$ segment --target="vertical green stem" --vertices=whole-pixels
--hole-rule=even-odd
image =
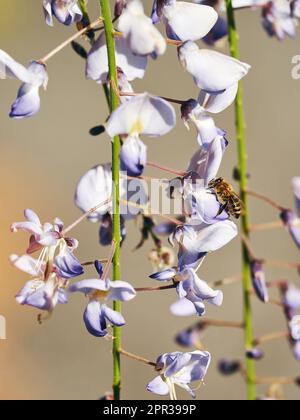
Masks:
[[[86,0],[79,0],[78,3],[83,15],[83,17],[86,22],[90,22],[89,16],[87,8]]]
[[[120,255],[121,236],[120,219],[120,154],[121,144],[120,139],[118,136],[113,139],[112,148],[112,169],[113,191],[113,238],[116,244],[116,248],[113,263],[113,281],[121,280]],[[115,51],[115,43],[113,34],[114,30],[112,20],[111,8],[109,0],[100,0],[100,4],[102,12],[102,17],[104,21],[109,68],[109,78],[111,82],[118,86],[117,75],[117,69]],[[119,327],[114,327],[113,356],[113,370],[114,368],[113,382],[114,400],[120,400],[121,380],[120,351],[121,345],[121,331]],[[112,112],[119,106],[119,99],[114,89],[110,89],[110,111]],[[114,310],[120,312],[121,308],[120,302],[114,302]]]
[[[238,160],[238,165],[240,181],[240,194],[245,206],[245,211],[242,217],[242,229],[243,235],[249,237],[249,231],[250,225],[247,186],[248,181],[247,160],[247,150],[245,130],[245,120],[243,104],[243,92],[240,84],[235,104],[237,138]],[[253,323],[251,303],[251,280],[250,259],[247,249],[242,242],[243,276],[244,315],[245,331],[245,343],[246,349],[252,348],[254,339],[253,332]],[[239,58],[239,39],[237,31],[234,12],[232,4],[232,0],[226,0],[226,5],[228,21],[229,38],[230,50],[231,56],[237,59]],[[256,390],[255,381],[256,377],[255,368],[255,361],[248,359],[246,360],[247,380],[247,392],[249,400],[255,400],[256,396]]]

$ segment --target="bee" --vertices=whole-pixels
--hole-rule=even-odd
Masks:
[[[220,210],[218,214],[219,216],[223,211],[227,211],[229,215],[238,219],[240,218],[244,211],[244,205],[239,196],[234,192],[233,187],[222,178],[218,178],[213,180],[209,184],[209,188],[213,189],[220,204]]]

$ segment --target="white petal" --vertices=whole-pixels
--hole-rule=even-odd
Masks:
[[[207,101],[207,93],[202,90],[200,94],[198,100],[201,106],[205,105],[205,110],[212,113],[219,113],[223,111],[231,105],[234,101],[236,97],[238,89],[238,82],[227,89],[222,93],[214,95],[214,94],[209,95],[209,99]]]
[[[36,277],[40,275],[41,275],[41,264],[39,264],[38,260],[31,257],[32,256],[26,255],[20,256],[20,257],[16,255],[10,255],[10,260],[14,267],[32,276]]]
[[[88,211],[111,197],[112,192],[111,171],[111,164],[106,164],[97,166],[88,171],[80,180],[76,189],[75,200],[76,205],[84,212]],[[96,222],[101,220],[102,216],[108,212],[111,208],[111,204],[109,204],[99,209],[88,217],[89,221]]]
[[[163,15],[166,22],[181,41],[196,41],[206,36],[217,22],[218,16],[217,12],[212,7],[204,5],[194,4],[183,2],[176,2],[176,3],[163,7]]]
[[[0,79],[4,79],[7,77],[11,77],[16,78],[25,83],[30,83],[32,80],[30,72],[22,65],[17,62],[5,52],[2,50],[0,50]]]
[[[181,62],[186,69],[194,78],[195,82],[199,88],[211,93],[221,93],[226,89],[234,85],[246,75],[251,67],[247,64],[228,56],[212,50],[208,50],[204,49],[200,50],[196,44],[192,42],[187,42],[179,49],[179,57]]]
[[[190,301],[184,298],[183,298],[171,305],[170,310],[173,315],[178,316],[184,316],[182,317],[188,316],[192,316],[196,314],[196,310],[194,304]]]
[[[144,14],[142,3],[138,0],[131,0],[119,19],[118,28],[124,35],[128,42],[133,53],[139,55],[145,56],[153,54],[161,55],[165,53],[166,49],[166,42],[164,38],[153,24],[151,19]]]
[[[136,135],[143,134],[152,137],[158,137],[167,134],[175,125],[176,121],[176,117],[174,109],[169,103],[162,99],[145,93],[145,94],[138,95],[122,105],[114,112],[112,114],[107,124],[106,130],[109,136],[112,138],[117,135]]]
[[[115,40],[116,50],[116,61],[117,65],[124,73],[128,81],[131,81],[137,78],[142,79],[144,76],[147,63],[147,57],[138,56],[132,53],[125,38],[118,38]],[[88,79],[94,80],[100,83],[104,83],[107,81],[108,71],[108,63],[107,50],[105,42],[105,34],[103,32],[93,46],[88,56],[86,71],[86,75]]]

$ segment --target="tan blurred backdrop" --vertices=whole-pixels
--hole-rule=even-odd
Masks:
[[[95,83],[84,80],[84,62],[68,48],[49,62],[50,81],[47,92],[42,94],[42,108],[38,116],[27,121],[13,121],[8,118],[9,107],[15,98],[18,82],[0,81],[0,94],[1,255],[0,313],[7,318],[7,341],[0,341],[0,399],[97,399],[112,387],[110,342],[95,339],[86,332],[81,318],[86,301],[80,296],[74,296],[68,305],[57,309],[52,319],[40,327],[36,321],[36,311],[16,305],[14,295],[26,281],[26,276],[14,270],[7,261],[10,253],[22,253],[26,244],[26,237],[21,234],[14,236],[8,231],[11,222],[21,220],[23,208],[34,208],[44,221],[59,216],[68,224],[80,215],[73,203],[74,190],[79,177],[92,166],[110,160],[110,143],[105,135],[94,139],[88,135],[89,128],[106,120],[107,112],[101,89]],[[300,155],[299,126],[300,83],[291,79],[291,58],[300,53],[299,39],[282,43],[267,38],[260,25],[259,13],[247,11],[238,13],[242,59],[254,66],[245,81],[245,94],[251,179],[251,188],[268,194],[285,205],[293,205],[290,181],[293,176],[300,175],[299,161]],[[160,353],[177,350],[173,338],[176,332],[196,320],[192,318],[180,319],[171,316],[168,308],[175,298],[174,292],[164,292],[160,294],[145,294],[124,307],[127,324],[123,331],[125,349],[154,360]],[[55,23],[55,29],[45,25],[39,0],[0,0],[0,47],[24,64],[32,59],[41,57],[75,31]],[[243,354],[242,333],[213,329],[206,334],[205,344],[213,356],[213,365],[199,394],[200,399],[245,399],[245,385],[239,377],[223,378],[216,372],[215,365],[220,357],[239,357]],[[150,65],[145,80],[135,84],[136,90],[184,98],[195,97],[197,92],[189,75],[183,72],[176,59],[176,51],[170,48],[166,56]],[[170,135],[160,139],[146,140],[150,150],[150,160],[183,170],[192,154],[197,148],[194,131],[188,133],[181,122]],[[149,246],[137,252],[131,252],[140,237],[132,223],[123,252],[123,279],[138,285],[153,285],[147,276],[152,270],[147,257]],[[300,365],[293,358],[286,342],[276,342],[266,347],[266,358],[257,365],[261,375],[300,375]],[[284,231],[255,234],[254,241],[257,255],[298,261],[299,253]],[[238,273],[240,269],[240,253],[237,241],[209,258],[201,270],[201,277],[209,281]],[[123,363],[123,397],[127,399],[150,399],[154,397],[145,391],[146,384],[154,375],[150,368],[125,359]],[[281,310],[255,302],[255,334],[259,335],[286,328]],[[82,243],[78,254],[82,260],[105,256],[107,250],[99,248],[97,226],[85,222],[74,233]],[[207,317],[240,321],[242,312],[240,286],[229,286],[225,291],[225,302],[221,309],[208,308]],[[221,174],[230,180],[236,157],[232,107],[217,118],[219,126],[227,130],[231,144],[223,163]],[[275,211],[251,200],[252,221],[257,223],[276,220]],[[300,282],[295,272],[268,271],[269,279],[284,278]],[[286,398],[299,399],[299,389],[291,386],[285,388]],[[92,15],[97,16],[97,0],[90,0]]]

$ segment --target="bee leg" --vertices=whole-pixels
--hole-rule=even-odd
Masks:
[[[227,211],[228,207],[228,203],[227,203],[220,205],[219,211],[218,212],[216,216],[216,217],[220,216],[223,212],[223,211]]]

